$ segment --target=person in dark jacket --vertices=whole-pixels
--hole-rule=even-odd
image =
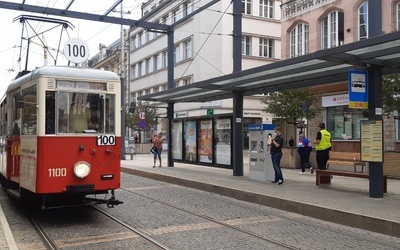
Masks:
[[[271,182],[273,183],[277,183],[281,186],[284,182],[283,175],[280,166],[280,164],[282,156],[282,152],[283,138],[281,134],[281,130],[280,127],[275,127],[274,133],[274,137],[271,141],[270,147],[271,161],[272,159],[273,168],[275,173],[275,177],[274,181]]]
[[[312,150],[311,144],[309,140],[302,134],[299,135],[298,151],[300,156],[301,164],[301,172],[298,174],[305,174],[305,168],[310,168],[310,171],[312,175],[313,173],[313,169],[311,164],[309,161],[310,154]]]

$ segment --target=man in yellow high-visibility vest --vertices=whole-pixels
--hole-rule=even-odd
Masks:
[[[318,127],[320,131],[317,133],[317,137],[315,142],[314,142],[316,146],[316,159],[318,167],[321,170],[326,170],[328,167],[327,163],[329,159],[329,152],[331,149],[331,134],[326,130],[325,129],[325,125],[324,123],[320,123]]]

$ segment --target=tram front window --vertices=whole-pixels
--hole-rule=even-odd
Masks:
[[[55,130],[58,134],[69,133],[115,133],[115,118],[114,114],[115,106],[115,99],[114,95],[104,94],[81,93],[63,92],[53,92],[57,101],[54,110],[56,119]],[[46,100],[46,116],[47,116],[47,111],[52,111],[51,104],[52,104],[51,95],[46,95],[46,99],[48,96],[50,100]],[[46,134],[51,134],[51,132],[46,130]],[[48,122],[46,118],[46,123]]]

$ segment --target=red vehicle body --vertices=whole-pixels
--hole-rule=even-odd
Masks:
[[[0,130],[1,134],[0,147],[1,154],[0,171],[2,183],[10,194],[19,199],[35,196],[43,197],[42,206],[46,206],[46,200],[50,197],[62,197],[86,198],[112,206],[122,203],[115,199],[114,191],[120,187],[120,154],[121,142],[120,129],[121,125],[120,116],[120,86],[119,77],[111,72],[73,67],[46,66],[37,69],[16,80],[8,87],[6,95],[1,100],[0,119]],[[111,197],[106,199],[98,199],[89,195],[104,194],[111,193]]]

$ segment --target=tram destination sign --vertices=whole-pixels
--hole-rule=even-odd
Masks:
[[[82,82],[66,81],[57,81],[57,89],[61,90],[62,89],[69,89],[88,90],[103,90],[103,91],[107,90],[106,85],[107,84],[101,83]]]

